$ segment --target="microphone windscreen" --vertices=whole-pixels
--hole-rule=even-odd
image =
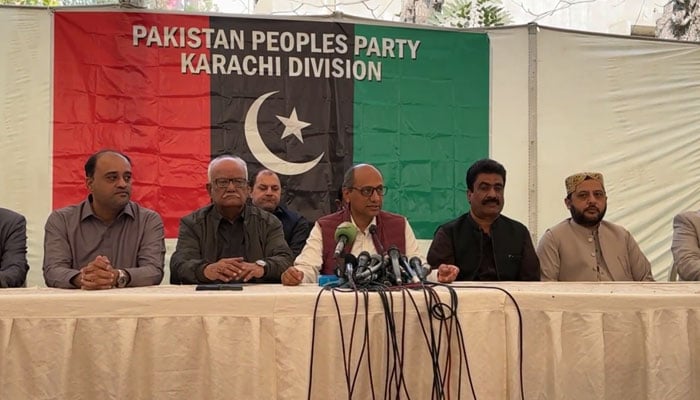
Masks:
[[[375,254],[371,255],[371,260],[370,265],[373,266],[381,264],[385,261],[384,260],[382,256],[378,254]]]
[[[350,264],[353,266],[357,266],[358,262],[358,259],[352,254],[349,253],[345,255],[344,259],[345,265]]]
[[[362,251],[358,256],[357,258],[359,267],[365,267],[369,264],[371,259],[370,256],[369,252],[365,251]]]
[[[398,260],[401,256],[399,249],[395,246],[391,246],[388,251],[387,253],[391,258],[393,261],[395,258],[397,263],[398,261]]]
[[[337,242],[341,236],[345,236],[347,239],[346,245],[352,244],[357,236],[358,231],[355,225],[351,222],[346,221],[338,225],[335,232],[334,237]]]
[[[421,268],[422,264],[422,262],[420,258],[416,256],[415,256],[411,258],[409,262],[411,266],[415,269]]]

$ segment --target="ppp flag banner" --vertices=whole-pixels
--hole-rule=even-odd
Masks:
[[[358,162],[374,163],[382,172],[388,189],[383,208],[407,216],[419,238],[431,238],[436,226],[466,210],[464,175],[469,164],[488,155],[489,46],[486,34],[414,28],[303,20],[240,18],[133,12],[56,12],[54,27],[53,208],[59,208],[85,199],[83,164],[91,153],[103,148],[114,148],[131,156],[134,175],[133,199],[163,215],[167,237],[176,237],[180,217],[210,202],[205,187],[209,159],[224,153],[238,155],[248,162],[250,176],[263,167],[280,174],[286,204],[313,220],[330,211],[345,169]]]

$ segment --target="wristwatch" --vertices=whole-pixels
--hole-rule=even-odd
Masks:
[[[120,269],[117,270],[118,275],[116,285],[117,288],[122,288],[126,287],[129,282],[129,277],[124,270]]]
[[[267,262],[261,259],[256,261],[255,260],[255,264],[259,266],[263,267],[264,273],[264,275],[263,276],[267,274],[268,270],[268,266]]]

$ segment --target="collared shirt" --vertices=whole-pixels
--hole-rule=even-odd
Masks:
[[[313,226],[306,245],[299,256],[295,259],[294,266],[305,274],[302,282],[315,283],[323,262],[322,250],[322,235],[320,226],[317,221]],[[373,254],[378,253],[368,227],[363,232],[359,228],[351,249],[351,254],[357,256],[363,251]],[[415,256],[421,257],[419,247],[414,233],[408,221],[405,222],[405,235],[406,257],[410,259]],[[375,216],[367,227],[377,224]],[[351,216],[351,222],[355,224],[354,220]]]
[[[45,224],[44,255],[43,268],[46,284],[51,287],[76,288],[70,282],[72,278],[79,274],[79,270],[100,255],[108,258],[115,269],[123,269],[130,275],[129,286],[139,286],[156,285],[161,282],[163,275],[165,249],[163,224],[160,215],[133,202],[129,202],[111,224],[104,224],[93,212],[89,199],[81,203],[53,211]]]
[[[212,210],[212,215],[215,220],[218,220],[216,247],[217,260],[224,258],[242,257],[246,258],[245,249],[245,238],[244,213],[242,212],[232,221],[222,216],[215,207]]]
[[[494,254],[493,242],[490,235],[481,230],[481,255],[477,272],[479,282],[480,281],[494,281],[499,280]]]
[[[170,259],[170,283],[175,284],[186,284],[211,283],[202,273],[206,265],[218,261],[219,243],[218,231],[220,218],[213,204],[209,204],[181,218],[176,250]],[[263,259],[267,264],[267,271],[262,278],[253,278],[252,282],[262,282],[279,283],[282,272],[288,268],[292,262],[291,252],[285,241],[281,224],[278,219],[271,214],[253,205],[246,205],[241,213],[243,226],[241,231],[244,236],[243,242],[245,246],[244,253],[240,254],[248,263]]]

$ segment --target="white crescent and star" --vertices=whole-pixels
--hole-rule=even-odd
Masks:
[[[279,174],[288,175],[297,175],[305,173],[317,165],[325,153],[322,153],[313,160],[301,163],[294,163],[279,157],[270,151],[262,139],[258,129],[258,114],[261,107],[265,100],[272,95],[278,93],[278,91],[274,91],[263,94],[254,101],[246,115],[244,126],[245,136],[248,145],[254,157],[266,168]],[[289,117],[276,116],[286,126],[281,139],[291,135],[295,136],[303,143],[302,133],[301,130],[311,125],[310,123],[298,120],[296,110],[294,107]]]
[[[283,133],[281,138],[283,139],[289,135],[293,135],[297,137],[299,141],[303,143],[303,139],[302,135],[301,130],[311,125],[310,123],[304,121],[300,121],[297,116],[296,110],[294,107],[289,117],[287,118],[277,115],[276,117],[285,125],[285,129]]]

